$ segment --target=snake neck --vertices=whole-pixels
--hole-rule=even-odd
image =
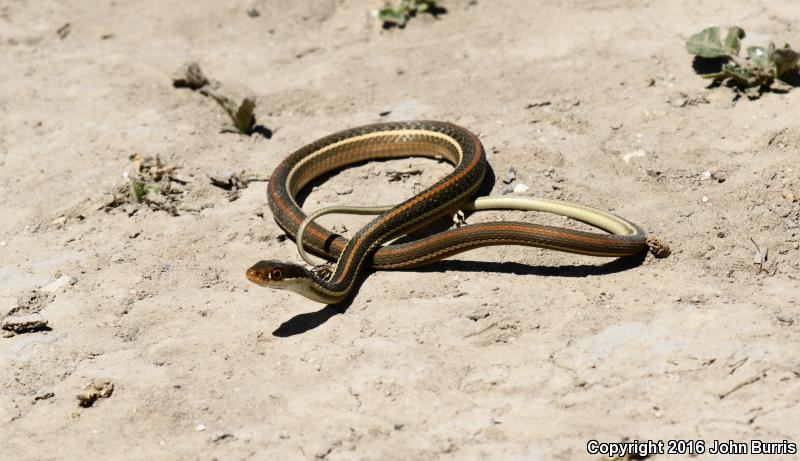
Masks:
[[[333,272],[311,272],[311,278],[314,290],[318,295],[340,300],[345,298],[355,287],[364,265],[381,245],[391,239],[407,233],[418,227],[422,227],[449,213],[452,208],[472,197],[479,189],[485,169],[482,165],[470,170],[468,174],[448,188],[439,188],[440,192],[432,198],[438,205],[434,207],[401,205],[380,216],[368,224],[353,237],[342,253]]]

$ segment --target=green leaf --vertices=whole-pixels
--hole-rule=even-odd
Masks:
[[[409,18],[419,13],[432,12],[438,7],[438,0],[402,0],[393,7],[386,7],[378,11],[378,19],[387,24],[395,24],[401,27],[405,26]]]
[[[255,124],[255,118],[253,114],[255,106],[255,100],[251,97],[247,97],[243,101],[236,112],[232,117],[236,126],[240,132],[247,134],[251,133],[252,129]]]
[[[134,181],[131,186],[131,192],[132,190],[133,197],[136,203],[142,203],[145,197],[149,191],[146,185],[143,181]]]
[[[741,85],[745,87],[753,86],[758,84],[758,79],[753,73],[748,70],[735,65],[728,64],[724,64],[722,68],[723,73],[727,74]]]
[[[744,30],[737,26],[732,26],[728,31],[727,35],[725,39],[724,46],[729,50],[732,55],[738,56],[741,46],[740,40],[746,36]]]
[[[720,40],[720,31],[718,27],[710,27],[690,37],[686,44],[687,51],[692,54],[705,58],[716,58],[728,56],[728,50],[725,48]]]
[[[771,65],[768,58],[768,51],[764,47],[752,46],[747,48],[747,53],[748,57],[754,66],[762,70],[768,70]]]
[[[398,10],[391,8],[386,8],[379,10],[378,19],[386,23],[392,23],[401,26],[405,25],[407,18],[406,12]]]
[[[736,26],[729,28],[724,43],[720,37],[720,28],[716,27],[707,28],[700,32],[690,37],[686,44],[687,51],[692,54],[705,58],[716,58],[733,56],[737,56],[740,50],[741,45],[740,41],[745,35],[744,30]]]

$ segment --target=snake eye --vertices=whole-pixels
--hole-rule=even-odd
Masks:
[[[270,275],[272,280],[278,281],[282,280],[283,276],[283,275],[282,271],[278,269],[273,269],[275,270],[272,270]]]

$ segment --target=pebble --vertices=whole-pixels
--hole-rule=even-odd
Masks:
[[[177,87],[187,87],[194,90],[209,84],[209,80],[203,73],[199,66],[196,62],[187,62],[172,75],[173,85]]]
[[[527,192],[530,188],[525,184],[521,183],[514,185],[513,192],[518,194]]]
[[[794,319],[792,317],[785,315],[779,315],[775,318],[781,322],[791,325],[794,323]]]
[[[7,242],[3,240],[4,241],[0,241],[0,247],[4,247],[7,246]]]
[[[203,424],[198,424],[195,429],[197,433],[198,432],[201,432],[206,430],[206,426]]]
[[[234,172],[230,171],[221,171],[217,172],[213,172],[208,174],[208,176],[213,185],[220,187],[224,189],[230,189],[237,185],[238,178]]]
[[[75,284],[78,280],[76,278],[69,275],[62,275],[62,276],[50,283],[41,288],[40,291],[47,293],[56,293],[64,290]]]
[[[477,321],[486,318],[490,316],[490,312],[487,310],[477,310],[466,315],[467,318],[473,321]]]
[[[681,108],[686,106],[689,102],[687,98],[683,97],[679,97],[679,98],[667,100],[672,105],[677,108]]]
[[[708,196],[704,196],[701,198],[701,202],[703,203],[707,203],[709,201],[709,197]]]
[[[502,179],[503,183],[508,184],[509,184],[515,181],[517,177],[516,173],[517,173],[515,169],[512,167],[510,167]]]
[[[646,151],[642,149],[640,149],[622,155],[622,160],[626,163],[630,163],[631,159],[639,157],[645,157],[646,155]]]
[[[712,175],[710,171],[704,171],[701,175],[701,180],[706,180],[710,179]]]
[[[114,386],[110,380],[94,380],[87,385],[82,393],[76,395],[80,407],[87,408],[93,406],[97,400],[109,398],[113,394]]]

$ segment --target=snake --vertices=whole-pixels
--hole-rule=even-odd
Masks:
[[[304,248],[317,255],[335,261],[333,266],[319,265],[309,269],[300,264],[281,260],[261,260],[246,270],[246,279],[261,286],[292,291],[319,303],[336,304],[347,298],[358,284],[359,277],[366,268],[385,270],[419,267],[476,248],[498,245],[523,245],[594,256],[619,257],[635,255],[648,249],[648,235],[639,226],[611,213],[572,203],[524,196],[518,197],[492,196],[475,198],[487,170],[486,154],[478,137],[463,127],[448,122],[420,120],[414,121],[377,123],[343,130],[319,139],[295,151],[277,166],[270,177],[267,192],[269,205],[276,223],[296,242],[303,256]],[[328,207],[306,217],[297,197],[303,188],[316,179],[339,169],[372,160],[404,157],[425,157],[443,160],[453,165],[452,171],[424,190],[396,205],[376,207]],[[424,228],[436,221],[459,212],[490,209],[542,211],[563,215],[602,229],[609,233],[599,233],[514,221],[487,222],[463,225],[409,242],[386,244],[394,239]],[[334,212],[378,214],[348,240],[314,221],[318,216]]]

